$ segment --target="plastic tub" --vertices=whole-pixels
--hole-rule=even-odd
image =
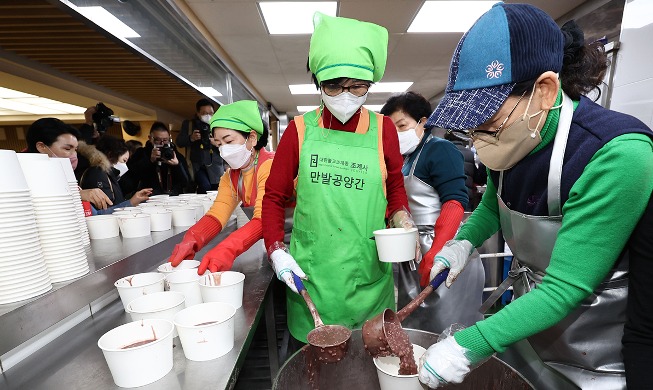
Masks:
[[[150,230],[154,232],[159,231],[164,231],[172,229],[172,212],[166,209],[157,207],[146,207],[142,209],[143,214],[148,214],[150,217]]]
[[[126,311],[129,303],[133,300],[143,295],[164,291],[164,283],[165,275],[157,272],[153,272],[149,273],[141,273],[128,276],[120,279],[113,284],[117,289],[121,300]]]
[[[145,319],[125,324],[113,329],[103,335],[98,341],[98,346],[102,351],[107,362],[114,381],[117,386],[129,388],[141,386],[155,382],[165,376],[173,368],[173,339],[172,335],[174,326],[171,321],[160,319]],[[144,342],[149,340],[155,340],[142,345],[124,348],[139,342]]]
[[[119,236],[119,231],[118,220],[112,215],[97,215],[86,217],[85,219],[88,229],[90,239],[105,239]]]
[[[196,221],[195,216],[195,209],[192,207],[179,206],[175,206],[171,208],[172,212],[172,226],[190,226],[194,225]]]
[[[415,255],[417,238],[418,233],[417,228],[408,229],[400,228],[391,228],[389,229],[377,230],[373,232],[380,261],[385,262],[402,262],[415,259]]]
[[[399,375],[399,357],[393,356],[384,357],[374,358],[374,363],[376,367],[381,390],[393,390],[397,389],[408,390],[423,390],[428,388],[419,382],[418,374],[410,375]],[[413,343],[413,354],[417,365],[420,359],[427,349]]]
[[[235,308],[227,303],[211,302],[196,305],[185,309],[177,313],[174,318],[174,323],[177,328],[184,353],[187,359],[194,361],[204,361],[214,359],[226,354],[234,347],[235,329]]]
[[[139,297],[131,301],[128,305],[126,310],[130,315],[133,321],[144,319],[165,319],[171,321],[174,319],[175,314],[185,308],[185,297],[183,293],[177,292],[158,292]],[[173,333],[173,337],[177,337],[176,327]]]
[[[141,237],[150,235],[150,218],[149,214],[138,214],[134,215],[119,215],[115,217],[118,221],[119,228],[121,233],[123,237],[128,238]]]
[[[200,277],[197,273],[197,269],[186,269],[166,274],[166,280],[167,288],[172,291],[183,293],[186,299],[186,307],[190,307],[199,304],[203,302],[199,284],[198,281]]]
[[[204,302],[221,302],[228,303],[237,309],[242,306],[243,290],[245,275],[239,272],[231,271],[225,271],[223,272],[217,272],[205,275],[200,278],[199,282],[202,298]]]

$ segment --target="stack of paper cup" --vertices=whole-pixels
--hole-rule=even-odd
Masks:
[[[59,161],[64,171],[70,192],[73,198],[78,225],[79,229],[80,237],[84,246],[90,246],[90,241],[89,232],[85,220],[85,216],[78,184],[71,164],[69,159],[65,158],[51,158],[52,160]]]
[[[35,297],[52,289],[52,286],[41,248],[34,210],[32,205],[30,193],[15,152],[8,150],[0,150],[0,163],[2,167],[0,194],[0,304],[7,304]]]

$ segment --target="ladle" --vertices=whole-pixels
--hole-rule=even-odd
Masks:
[[[314,320],[315,328],[308,333],[307,338],[308,342],[314,349],[315,355],[318,361],[328,363],[334,363],[340,361],[345,355],[348,349],[351,334],[351,330],[344,326],[340,325],[324,325],[311,298],[301,280],[296,274],[292,273],[295,285],[298,291],[305,301]]]
[[[363,341],[366,349],[373,357],[388,356],[392,352],[389,347],[387,338],[388,332],[388,328],[401,328],[401,322],[419,306],[433,290],[437,289],[446,279],[449,273],[449,269],[445,269],[433,278],[427,287],[415,298],[397,313],[390,309],[386,309],[382,312],[364,323],[362,330]]]

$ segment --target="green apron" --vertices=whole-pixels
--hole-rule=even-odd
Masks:
[[[395,308],[394,285],[391,264],[379,262],[374,240],[370,239],[374,230],[385,228],[384,220],[387,204],[379,159],[379,134],[375,113],[363,110],[360,121],[365,114],[370,116],[368,131],[361,134],[319,128],[316,111],[304,114],[305,132],[303,143],[300,139],[300,151],[296,202],[290,252],[309,278],[304,283],[324,323],[343,325],[349,328],[358,328],[367,320],[387,308]],[[307,335],[314,327],[314,322],[301,295],[288,292],[287,297],[288,327],[292,336],[305,343]]]

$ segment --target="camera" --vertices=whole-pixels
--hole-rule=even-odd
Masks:
[[[210,137],[211,135],[210,129],[210,125],[198,119],[193,119],[193,129],[198,129],[201,137],[200,141],[203,148],[206,149],[211,147]]]
[[[95,105],[96,110],[92,117],[96,130],[102,135],[112,126],[113,122],[119,122],[119,118],[115,116],[113,111],[102,103],[100,102]]]
[[[165,144],[161,146],[158,146],[159,152],[160,150],[161,155],[160,159],[164,161],[166,161],[174,159],[175,155],[174,153],[173,144],[169,143],[171,144]]]

